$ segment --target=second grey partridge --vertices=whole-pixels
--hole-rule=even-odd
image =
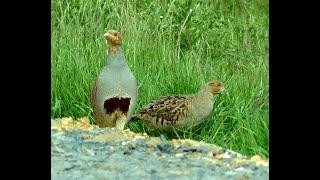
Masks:
[[[182,129],[185,128],[194,127],[204,122],[207,117],[209,116],[213,109],[213,96],[222,92],[225,92],[226,90],[220,81],[208,81],[196,94],[176,95],[165,96],[151,102],[134,115],[135,118],[143,120],[146,124],[150,130],[171,130],[174,128]]]

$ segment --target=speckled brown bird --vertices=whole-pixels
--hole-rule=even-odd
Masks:
[[[134,115],[135,118],[143,120],[146,124],[150,130],[171,130],[174,128],[180,129],[198,126],[203,123],[213,110],[213,96],[226,91],[225,87],[224,87],[220,81],[213,80],[206,83],[202,87],[198,92],[194,94],[178,95],[173,95],[165,96],[151,102]]]
[[[121,36],[119,32],[115,30],[108,30],[104,35],[109,46],[108,54],[105,66],[100,74],[96,79],[90,94],[90,99],[93,111],[93,115],[95,123],[100,127],[115,127],[120,130],[123,130],[125,125],[132,115],[136,107],[138,93],[137,92],[137,83],[136,79],[127,63],[122,47],[122,40]]]

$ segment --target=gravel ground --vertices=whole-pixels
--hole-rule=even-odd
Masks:
[[[269,169],[268,160],[262,159],[258,156],[249,157],[243,156],[230,150],[202,142],[198,142],[191,140],[173,140],[169,141],[162,137],[150,137],[145,134],[135,133],[128,130],[122,131],[117,131],[113,128],[99,128],[89,125],[86,118],[82,118],[77,122],[73,122],[70,117],[51,121],[51,176],[53,180],[74,179],[176,179],[269,179]]]

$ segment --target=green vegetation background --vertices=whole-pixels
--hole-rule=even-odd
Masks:
[[[175,1],[157,0],[153,1],[139,0],[129,1],[121,0],[117,1],[99,0],[94,1],[80,0],[52,0],[52,41],[51,58],[52,68],[51,113],[54,118],[70,116],[76,118],[86,116],[91,117],[92,111],[89,104],[88,95],[94,80],[104,66],[108,47],[103,36],[105,27],[119,30],[123,36],[124,50],[130,67],[139,82],[139,101],[137,109],[142,107],[151,100],[161,95],[196,92],[204,82],[214,79],[221,80],[229,90],[229,94],[218,96],[215,100],[215,109],[200,131],[193,133],[183,133],[183,137],[210,142],[249,155],[258,154],[268,158],[269,140],[269,84],[268,65],[269,61],[268,26],[269,20],[267,0],[197,0],[191,1],[179,0]],[[135,131],[147,131],[142,122],[129,126]]]

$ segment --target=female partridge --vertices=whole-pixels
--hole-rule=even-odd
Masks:
[[[144,121],[150,130],[171,130],[175,128],[181,129],[186,128],[197,126],[205,121],[205,120],[210,114],[213,109],[213,96],[222,92],[226,91],[221,82],[217,81],[208,81],[196,94],[180,95],[175,95],[165,96],[153,101],[147,105],[135,115],[135,117]]]
[[[136,79],[130,69],[128,65],[122,49],[122,39],[119,32],[112,30],[108,30],[104,35],[106,38],[109,45],[108,56],[107,55],[106,65],[100,74],[96,79],[90,94],[90,100],[92,105],[93,111],[93,115],[95,123],[100,127],[115,127],[118,129],[123,130],[126,123],[131,117],[134,111],[137,101],[137,84]]]

